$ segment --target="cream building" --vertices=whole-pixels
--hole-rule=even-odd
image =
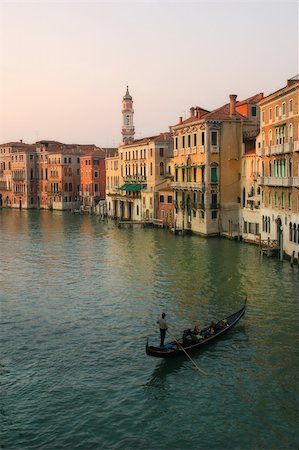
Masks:
[[[240,219],[241,165],[242,147],[244,139],[244,133],[255,133],[259,122],[257,102],[263,95],[258,94],[241,102],[236,101],[237,95],[230,95],[229,103],[211,112],[198,107],[190,109],[190,117],[183,121],[182,117],[177,125],[172,127],[174,138],[174,160],[175,178],[172,184],[175,194],[176,230],[189,231],[207,236],[212,235],[225,234],[231,236],[240,234]]]
[[[298,109],[299,97],[299,74],[293,78],[288,80],[286,86],[262,99],[259,103],[261,111],[261,131],[258,144],[257,153],[259,157],[258,177],[257,181],[260,187],[261,216],[260,231],[262,240],[276,241],[282,258],[283,254],[299,257],[299,113]]]
[[[106,180],[107,210],[108,216],[131,221],[150,221],[158,218],[158,192],[159,188],[170,184],[171,170],[171,160],[173,153],[173,140],[170,133],[162,133],[156,136],[149,137],[134,141],[128,144],[124,144],[119,147],[117,156],[106,158]]]

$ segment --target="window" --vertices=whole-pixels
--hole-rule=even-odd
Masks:
[[[213,219],[217,219],[218,211],[217,210],[213,210],[211,214],[211,218]]]
[[[172,195],[169,195],[167,198],[167,200],[168,204],[172,204],[173,199]]]
[[[186,147],[190,148],[191,146],[191,136],[192,135],[188,134],[188,146]]]
[[[272,121],[272,108],[270,108],[269,111],[269,121]]]
[[[284,210],[285,207],[285,194],[286,193],[282,192],[281,197],[281,205]]]
[[[67,158],[65,156],[64,160],[64,163],[67,163]]]
[[[160,157],[164,157],[164,149],[162,148],[160,148]]]
[[[205,144],[205,132],[201,132],[201,145],[204,146]]]
[[[198,134],[194,133],[193,138],[193,146],[196,146],[197,144],[197,135]]]
[[[277,106],[275,106],[275,117],[278,118],[279,114],[279,107]]]
[[[98,192],[99,191],[98,186],[98,185],[96,182],[94,185],[94,192]]]
[[[256,106],[252,106],[251,109],[251,116],[256,117],[257,113],[257,109]],[[264,122],[264,118],[263,116],[263,120]]]
[[[211,142],[212,146],[218,146],[218,132],[216,131],[211,131]]]
[[[94,177],[97,178],[98,176],[98,171],[95,171],[94,173]]]
[[[182,148],[185,148],[185,136],[182,136]]]
[[[292,210],[293,204],[292,193],[289,193],[288,196],[288,201],[289,209]]]
[[[292,113],[293,111],[293,99],[290,99],[289,102],[289,113]]]
[[[162,161],[160,164],[160,175],[164,175],[164,164]]]
[[[286,102],[282,103],[282,115],[284,116],[286,113],[286,103],[284,103]]]
[[[164,195],[160,195],[160,203],[164,203]]]
[[[211,182],[213,183],[217,183],[218,181],[217,171],[217,167],[211,167]]]
[[[178,137],[175,137],[175,148],[177,151],[178,147]]]

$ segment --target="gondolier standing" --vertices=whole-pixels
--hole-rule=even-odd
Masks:
[[[164,347],[164,342],[166,334],[167,328],[167,323],[165,319],[166,314],[164,313],[162,313],[161,317],[157,322],[158,326],[159,324],[160,332],[160,347]]]

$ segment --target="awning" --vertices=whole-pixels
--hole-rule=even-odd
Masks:
[[[201,165],[197,165],[194,167],[199,168],[203,168],[206,166],[203,164]]]
[[[143,189],[146,185],[144,184],[139,184],[127,183],[129,184],[124,184],[124,185],[116,189],[120,190],[133,192],[137,192]]]

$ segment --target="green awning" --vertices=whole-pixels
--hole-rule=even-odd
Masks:
[[[203,164],[201,165],[197,165],[194,167],[199,168],[203,168],[206,166]]]
[[[144,184],[139,184],[127,183],[129,184],[124,184],[124,185],[116,189],[120,190],[133,192],[137,192],[143,189],[146,185]]]

